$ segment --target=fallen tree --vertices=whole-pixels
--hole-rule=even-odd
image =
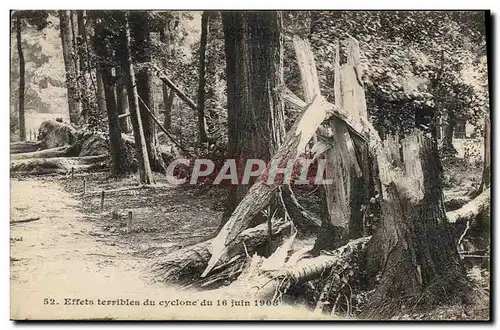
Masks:
[[[283,85],[277,91],[287,103],[303,111],[286,135],[283,143],[272,157],[266,169],[257,179],[214,239],[175,252],[168,257],[172,264],[182,265],[174,271],[160,274],[164,281],[182,282],[184,276],[194,276],[187,272],[191,265],[195,265],[194,277],[198,276],[200,267],[206,267],[198,283],[205,284],[224,283],[221,278],[231,282],[241,273],[236,281],[223,290],[258,298],[276,300],[294,285],[321,277],[327,283],[320,289],[316,306],[319,312],[328,309],[333,312],[344,286],[349,284],[355,273],[348,265],[360,263],[360,258],[366,247],[363,273],[367,280],[363,287],[369,294],[369,304],[365,312],[377,317],[389,315],[397,311],[403,300],[409,299],[413,303],[443,301],[465,281],[464,273],[444,208],[441,179],[442,170],[435,141],[418,130],[401,141],[391,136],[383,142],[377,132],[364,116],[357,118],[337,105],[329,104],[320,94],[313,94],[309,103],[300,100]],[[366,144],[371,157],[375,161],[380,181],[376,183],[382,199],[382,221],[374,235],[349,242],[333,252],[327,251],[333,257],[321,255],[324,251],[319,250],[320,257],[306,258],[310,248],[294,252],[289,256],[295,233],[290,237],[267,258],[254,255],[245,267],[243,252],[235,255],[232,251],[241,247],[239,236],[247,231],[253,217],[270,204],[276,192],[284,184],[268,181],[272,167],[282,167],[295,159],[318,131],[322,132],[320,125],[330,118],[335,118],[337,125],[342,125],[350,135]],[[294,223],[306,214],[291,194],[283,194],[284,205],[294,205],[298,211],[291,218]],[[313,148],[316,157],[330,148],[320,137]],[[487,202],[481,199],[464,214],[472,214],[471,209],[478,210]],[[265,241],[265,224],[261,224],[261,240]],[[316,218],[310,217],[309,222],[315,224]],[[334,143],[340,137],[333,135]]]
[[[214,275],[200,282],[199,277],[207,265],[211,256],[210,246],[214,239],[212,239],[174,251],[161,260],[156,261],[153,267],[156,280],[163,282],[174,283],[186,285],[198,282],[201,287],[205,283],[212,283],[225,278],[215,271]],[[244,231],[237,236],[233,250],[227,254],[227,259],[222,263],[225,265],[238,263],[236,268],[244,264],[246,255],[263,249],[268,239],[269,234],[267,224],[264,223]],[[271,236],[274,241],[280,242],[285,234],[290,231],[291,222],[282,220],[277,220],[272,222],[272,232]],[[234,275],[239,275],[241,268],[239,272],[235,270]],[[218,269],[224,269],[223,266]]]
[[[42,141],[24,141],[20,142],[14,142],[10,144],[10,153],[12,154],[25,153],[34,152],[38,150],[42,149]]]
[[[11,172],[34,174],[50,174],[55,173],[62,174],[82,172],[89,172],[102,169],[108,167],[108,155],[104,155],[100,156],[76,157],[37,158],[35,158],[12,160],[10,168]]]
[[[469,221],[473,222],[476,217],[483,212],[490,206],[491,192],[491,188],[487,188],[478,196],[457,210],[445,213],[450,223],[465,223]]]
[[[269,300],[274,302],[280,299],[292,287],[302,283],[317,279],[327,274],[328,291],[335,293],[341,290],[351,279],[355,274],[354,270],[365,250],[369,237],[365,237],[354,240],[325,255],[309,258],[306,252],[313,248],[311,246],[298,250],[288,256],[294,238],[293,234],[289,239],[268,258],[262,257],[254,254],[248,263],[246,268],[238,279],[226,288],[220,289],[221,292],[236,293],[240,298]],[[326,303],[327,297],[320,289],[318,298],[323,299],[321,303]],[[325,304],[319,304],[321,309]]]
[[[35,158],[51,158],[58,157],[77,156],[72,154],[74,149],[70,147],[58,147],[39,151],[23,153],[18,153],[11,155],[11,160],[15,160]]]

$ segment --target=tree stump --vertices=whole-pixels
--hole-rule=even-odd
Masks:
[[[431,137],[417,131],[400,142],[397,138],[389,137],[384,143],[385,155],[379,151],[378,159],[382,189],[382,220],[380,226],[373,236],[367,249],[367,265],[368,275],[372,278],[379,277],[368,309],[371,315],[382,316],[395,312],[396,307],[401,307],[401,297],[416,297],[420,302],[433,303],[447,298],[453,290],[461,287],[463,283],[464,273],[444,208],[442,188],[442,169],[436,144]]]

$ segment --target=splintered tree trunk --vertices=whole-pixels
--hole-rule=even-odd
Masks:
[[[16,36],[17,48],[19,60],[19,99],[18,104],[19,124],[20,140],[25,142],[26,138],[25,112],[25,62],[24,55],[22,47],[22,26],[21,21],[22,19],[20,13],[19,14],[16,20]]]
[[[201,22],[201,38],[200,43],[199,66],[199,73],[198,96],[198,120],[199,140],[201,144],[207,142],[207,126],[205,114],[205,97],[206,75],[206,58],[207,38],[209,26],[209,12],[204,11],[202,15]]]
[[[232,12],[222,12],[222,17],[225,42],[228,106],[228,132],[229,144],[228,149],[229,157],[237,160],[238,171],[243,170],[247,159],[260,159],[268,162],[283,140],[285,132],[284,125],[284,107],[278,95],[274,92],[275,88],[283,83],[283,43],[281,35],[282,20],[281,13],[275,11],[261,12]],[[234,185],[227,210],[232,212],[247,192],[253,181],[248,185]]]
[[[68,99],[68,106],[70,118],[70,122],[74,124],[78,124],[81,109],[81,105],[78,96],[77,71],[74,60],[73,60],[75,52],[73,46],[72,39],[72,35],[70,23],[70,12],[66,10],[60,10],[59,13],[61,38],[66,75],[66,80]]]
[[[125,13],[125,41],[124,45],[125,55],[122,59],[123,72],[127,81],[128,99],[130,115],[135,142],[137,158],[139,163],[139,167],[140,181],[145,184],[150,184],[154,182],[151,170],[147,149],[146,141],[143,129],[142,118],[139,106],[138,94],[135,77],[135,73],[133,65],[130,46],[131,44],[131,39],[129,21],[129,14]]]
[[[146,106],[154,112],[154,101],[152,89],[152,77],[149,70],[142,70],[136,73],[137,90],[139,98],[139,104],[141,116],[151,169],[158,172],[165,172],[166,168],[158,148],[159,142],[156,134],[157,132],[155,124],[148,112]],[[147,63],[151,62],[151,40],[148,16],[148,12],[144,11],[134,11],[130,13],[129,20],[130,28],[133,42],[132,47],[135,51],[135,61],[138,63]]]
[[[114,176],[123,176],[129,174],[131,170],[130,162],[127,156],[125,143],[121,137],[121,132],[115,94],[113,88],[113,80],[111,68],[108,63],[110,57],[110,53],[107,42],[108,32],[101,24],[97,24],[95,29],[97,53],[99,57],[98,69],[101,73],[104,89],[108,121],[110,148],[112,163],[112,171]]]
[[[460,281],[465,277],[444,209],[441,179],[442,169],[436,145],[431,138],[416,130],[413,134],[401,141],[402,149],[397,138],[388,137],[383,146],[387,156],[383,160],[379,152],[380,179],[383,185],[382,218],[381,225],[369,243],[367,254],[367,264],[369,276],[381,276],[371,300],[371,312],[380,316],[386,316],[394,312],[394,306],[386,303],[392,300],[411,297],[419,298],[426,288],[428,295],[424,296],[422,302],[427,303],[433,302],[432,298],[445,300],[453,289],[458,289],[464,284]]]

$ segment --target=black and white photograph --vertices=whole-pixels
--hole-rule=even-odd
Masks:
[[[491,321],[491,108],[491,13],[487,10],[82,10],[11,10],[10,15],[10,220],[10,319],[15,321],[62,320],[120,321],[125,320],[188,321],[192,320],[465,321]]]

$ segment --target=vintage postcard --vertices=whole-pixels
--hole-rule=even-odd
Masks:
[[[490,13],[486,11],[326,11],[12,10],[10,29],[10,318],[16,320],[490,320],[490,262],[491,130],[488,76]]]

